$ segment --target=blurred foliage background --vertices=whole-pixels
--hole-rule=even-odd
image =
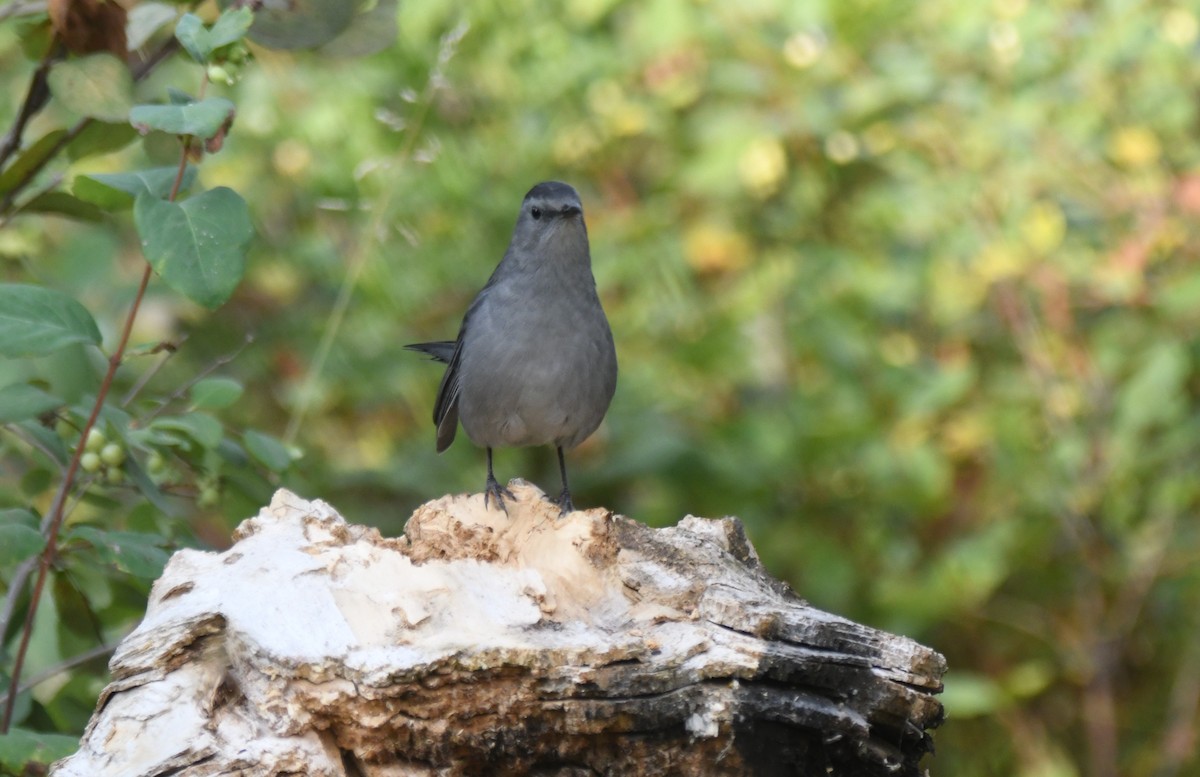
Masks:
[[[618,345],[619,390],[604,427],[570,457],[576,499],[662,526],[688,514],[741,516],[767,567],[817,606],[933,645],[950,661],[934,774],[1043,776],[1195,774],[1200,677],[1200,368],[1200,116],[1200,19],[1193,4],[1141,0],[956,2],[731,0],[525,0],[461,4],[405,0],[395,46],[368,58],[343,60],[262,50],[229,94],[239,113],[224,149],[200,169],[206,186],[230,185],[248,199],[258,232],[243,285],[227,305],[211,314],[152,284],[133,342],[179,341],[180,349],[152,379],[166,393],[210,367],[246,388],[221,422],[266,430],[303,452],[286,474],[252,479],[219,469],[220,503],[185,510],[183,533],[216,547],[281,484],[396,534],[415,505],[444,493],[482,489],[484,454],[463,441],[437,457],[430,417],[441,369],[401,350],[407,342],[453,338],[464,310],[503,252],[523,193],[538,180],[563,179],[582,191],[597,279]],[[0,231],[0,272],[10,282],[33,275],[82,299],[112,339],[134,293],[142,261],[129,219],[97,225],[15,218]],[[44,726],[78,734],[104,677],[102,666],[34,692]],[[0,118],[7,127],[31,70],[11,29],[0,28]],[[557,485],[552,450],[499,451],[496,476]],[[131,159],[164,159],[152,138],[121,153],[78,161],[64,175],[127,169]],[[137,621],[143,588],[115,587],[105,627],[115,633]],[[86,390],[96,371],[86,360],[64,358],[41,368]],[[16,465],[0,472],[2,507],[31,500]],[[156,95],[174,76],[171,64],[138,89]],[[136,360],[120,376],[126,387],[146,371]]]

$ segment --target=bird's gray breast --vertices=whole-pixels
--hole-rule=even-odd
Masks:
[[[572,448],[591,434],[603,419],[615,390],[617,366],[611,331],[595,293],[589,270],[583,289],[576,283],[564,287],[553,278],[514,278],[487,288],[473,311],[464,333],[459,404],[460,421],[468,437],[477,445],[491,447],[514,447],[549,444]]]

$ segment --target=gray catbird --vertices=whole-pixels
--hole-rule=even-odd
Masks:
[[[558,500],[562,514],[573,510],[563,452],[585,440],[601,423],[616,389],[617,364],[611,331],[597,294],[591,268],[588,239],[579,196],[571,186],[558,182],[540,182],[524,198],[509,247],[499,265],[467,310],[456,340],[406,345],[448,364],[440,385],[434,413],[439,453],[453,442],[459,419],[469,439],[487,450],[486,506],[489,496],[506,512],[504,497],[515,497],[495,480],[492,467],[492,448],[552,444],[556,447],[563,488]]]

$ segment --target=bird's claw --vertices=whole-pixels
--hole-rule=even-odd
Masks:
[[[485,500],[485,508],[489,506],[489,498],[494,499],[498,508],[507,515],[507,509],[504,499],[507,498],[515,501],[516,497],[507,487],[501,485],[493,478],[489,478],[486,485],[484,494]]]
[[[569,513],[575,510],[569,491],[564,489],[560,494],[556,502],[560,509],[560,517],[564,516]]]

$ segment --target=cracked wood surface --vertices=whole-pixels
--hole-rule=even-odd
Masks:
[[[738,520],[686,517],[676,526],[657,530],[597,508],[557,519],[557,508],[531,485],[516,480],[509,515],[484,508],[481,495],[444,497],[417,508],[401,538],[383,538],[375,529],[348,523],[328,505],[281,490],[259,515],[241,523],[227,552],[178,551],[154,586],[145,620],[120,646],[111,663],[112,681],[102,694],[77,754],[54,765],[58,776],[299,775],[358,777],[445,775],[919,775],[921,758],[933,747],[928,731],[940,723],[943,657],[925,646],[812,608],[764,571]]]

